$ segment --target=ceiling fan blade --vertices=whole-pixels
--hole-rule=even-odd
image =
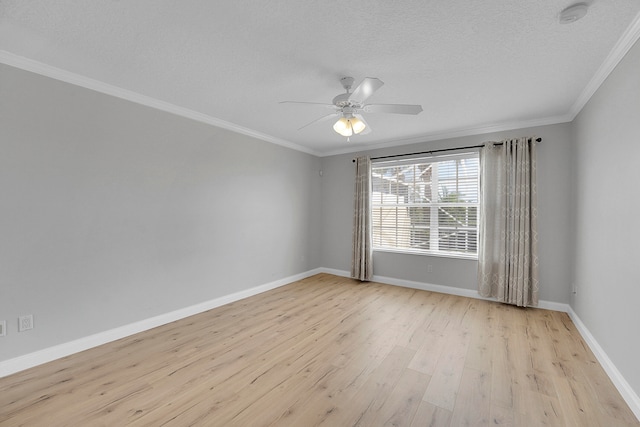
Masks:
[[[321,117],[308,123],[301,127],[297,129],[299,131],[313,124],[325,121],[330,119],[331,118],[338,117],[339,113],[335,112],[337,113],[331,113],[327,115]]]
[[[398,104],[371,104],[363,106],[362,110],[368,113],[384,113],[403,114],[407,114],[416,115],[423,111],[422,106],[420,105]]]
[[[354,101],[361,104],[377,90],[384,84],[380,79],[367,77],[349,94],[349,100]]]
[[[327,108],[331,108],[336,109],[335,105],[326,103],[307,102],[295,101],[280,101],[279,104],[295,104],[299,105],[316,106],[322,106]]]
[[[372,132],[372,129],[369,124],[364,118],[361,114],[354,114],[354,117],[356,117],[362,121],[365,125],[365,129],[361,132],[360,131],[359,135],[364,135],[368,134]]]

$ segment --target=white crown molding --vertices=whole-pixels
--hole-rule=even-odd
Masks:
[[[348,148],[324,152],[319,156],[323,157],[367,151],[384,148],[394,147],[441,140],[492,133],[528,128],[571,122],[573,117],[569,114],[559,116],[555,116],[537,119],[506,122],[475,127],[471,127],[436,133],[428,134],[422,136],[403,139],[396,139],[369,146],[353,146]]]
[[[319,156],[318,152],[294,143],[259,132],[192,110],[164,101],[160,100],[74,73],[4,51],[0,49],[0,63],[78,86],[166,112],[231,131],[308,154]]]
[[[506,122],[428,134],[410,138],[384,141],[374,145],[364,146],[353,146],[342,149],[322,152],[279,138],[249,129],[220,119],[147,96],[64,70],[5,51],[0,50],[0,62],[18,68],[123,99],[235,132],[271,143],[319,157],[324,157],[440,140],[548,125],[571,122],[579,113],[618,64],[640,37],[640,13],[638,13],[592,78],[566,114],[538,119]]]
[[[144,95],[55,67],[2,50],[0,50],[0,63],[88,89],[136,103],[238,133],[281,146],[316,156],[321,157],[392,147],[459,137],[482,134],[538,126],[561,123],[571,121],[573,117],[561,116],[521,121],[508,122],[454,130],[404,139],[395,139],[364,147],[353,146],[348,148],[326,152],[320,152],[289,141],[262,133],[192,110],[164,101]]]
[[[576,117],[606,79],[637,41],[640,37],[640,13],[638,13],[634,19],[614,46],[612,50],[569,110],[570,122]]]
[[[640,37],[640,13],[638,13],[587,85],[566,114],[558,116],[529,120],[506,122],[429,134],[418,137],[389,141],[364,147],[352,147],[321,153],[322,157],[366,151],[433,141],[512,130],[570,122],[573,121],[602,84],[637,41]]]

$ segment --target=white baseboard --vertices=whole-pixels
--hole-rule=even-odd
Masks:
[[[0,362],[0,378],[39,365],[82,351],[101,345],[141,332],[218,307],[236,301],[312,276],[321,272],[321,269],[315,269],[258,286],[170,312],[75,340]]]
[[[0,362],[0,378],[57,359],[141,332],[236,301],[321,273],[326,273],[349,278],[349,272],[330,268],[318,268],[201,303],[86,337]],[[640,399],[571,307],[567,304],[540,300],[538,308],[567,312],[578,330],[620,393],[635,415],[640,421]],[[492,300],[481,296],[474,290],[459,288],[381,276],[374,276],[373,280],[380,283],[485,300]]]
[[[625,379],[608,356],[604,350],[598,343],[594,337],[570,306],[568,314],[583,338],[594,354],[615,386],[622,396],[636,417],[640,422],[640,398],[637,394]]]
[[[374,275],[373,281],[380,283],[392,285],[435,292],[466,297],[490,301],[497,301],[492,298],[487,298],[480,296],[476,290],[467,289],[407,280],[383,276]],[[537,308],[564,312],[568,312],[570,308],[568,304],[540,300]],[[318,269],[322,272],[343,277],[350,277],[350,273],[347,271],[325,268]]]
[[[329,268],[319,268],[320,272],[342,277],[350,277],[350,273],[347,271]]]

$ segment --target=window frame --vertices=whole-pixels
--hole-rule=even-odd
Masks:
[[[370,212],[372,220],[373,251],[378,252],[403,253],[407,254],[477,260],[480,206],[479,190],[480,178],[480,169],[479,150],[467,150],[444,155],[422,156],[390,160],[372,160],[371,176],[372,188]],[[452,202],[432,201],[419,203],[399,202],[392,204],[385,204],[382,200],[383,195],[380,196],[380,202],[376,203],[375,195],[381,192],[374,193],[375,178],[380,179],[383,175],[374,176],[377,169],[432,164],[464,159],[476,159],[475,177],[471,178],[464,177],[458,178],[459,163],[456,163],[456,191],[451,192],[459,194],[459,180],[472,181],[472,202]],[[409,246],[413,246],[413,233],[421,227],[412,223],[410,228],[399,226],[397,208],[429,208],[430,223],[423,228],[429,232],[429,249],[422,249],[411,247],[404,247],[398,244],[398,233],[411,233]],[[466,232],[475,232],[475,238],[471,237],[471,245],[475,246],[475,252],[469,252],[440,249],[440,242],[442,238],[439,232],[446,229],[453,230],[462,230]],[[439,219],[444,207],[452,208],[461,207],[468,210],[475,208],[475,219],[466,217],[467,226],[455,227],[440,225]],[[396,209],[396,224],[392,227],[383,227],[382,208]],[[429,182],[430,194],[438,194],[438,200],[442,197],[440,184],[436,167],[435,176]],[[396,246],[392,246],[381,244],[385,228],[395,234]],[[380,208],[379,224],[376,224],[375,208]],[[438,250],[431,249],[435,241]],[[469,238],[468,234],[465,238],[469,247]],[[415,179],[407,188],[411,185],[415,187]],[[376,230],[378,230],[378,240],[376,240]],[[397,191],[394,196],[400,197]],[[430,232],[435,228],[437,233]]]

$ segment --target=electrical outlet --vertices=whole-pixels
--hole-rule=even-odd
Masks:
[[[18,332],[21,332],[33,329],[34,326],[33,321],[33,315],[29,314],[30,315],[20,316],[18,319]]]
[[[427,273],[432,273],[433,271],[433,267],[430,263],[428,266],[427,264]]]
[[[6,322],[7,321],[4,320],[0,321],[0,337],[6,336]]]

